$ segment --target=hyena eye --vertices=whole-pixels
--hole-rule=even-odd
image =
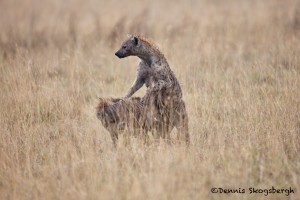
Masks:
[[[122,46],[123,49],[126,49],[128,47],[126,46]]]

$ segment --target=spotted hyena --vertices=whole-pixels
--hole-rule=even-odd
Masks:
[[[96,110],[98,119],[99,119],[104,127],[110,132],[111,136],[114,146],[116,146],[119,134],[125,132],[125,131],[129,134],[136,136],[140,136],[145,139],[147,139],[147,134],[149,127],[145,120],[143,122],[141,117],[142,109],[141,99],[138,97],[134,97],[132,98],[123,99],[117,98],[99,98],[99,102]]]
[[[114,54],[121,59],[129,56],[138,56],[141,60],[138,67],[137,72],[136,80],[125,96],[126,98],[130,97],[145,84],[147,88],[145,96],[142,98],[142,102],[147,108],[145,115],[153,119],[152,127],[155,127],[158,136],[170,138],[169,133],[175,125],[179,132],[179,136],[187,142],[189,142],[188,119],[184,101],[182,99],[182,91],[179,83],[162,52],[147,38],[140,36],[130,36],[121,46],[121,48]]]

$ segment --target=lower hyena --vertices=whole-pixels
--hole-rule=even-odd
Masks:
[[[142,121],[141,115],[142,111],[141,103],[141,99],[137,97],[133,98],[124,99],[114,98],[105,98],[107,99],[101,98],[99,99],[99,103],[96,109],[97,115],[98,118],[106,129],[110,132],[111,136],[114,146],[116,146],[119,134],[126,131],[128,134],[132,134],[135,136],[140,136],[147,140],[147,134],[149,127],[146,123],[146,121]]]
[[[120,49],[114,54],[120,58],[123,58],[129,56],[138,56],[141,60],[138,67],[136,80],[125,96],[127,98],[131,96],[145,84],[147,88],[145,96],[142,99],[143,104],[148,108],[146,114],[151,116],[153,122],[152,126],[156,129],[160,136],[165,137],[169,137],[170,128],[177,123],[179,133],[186,142],[189,142],[188,118],[185,105],[182,99],[182,91],[179,83],[173,72],[170,68],[166,59],[159,49],[154,44],[144,37],[138,36],[130,36],[122,45]]]

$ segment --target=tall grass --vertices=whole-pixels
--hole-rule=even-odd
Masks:
[[[300,16],[300,2],[296,0],[275,0],[183,1],[149,1],[98,1],[94,0],[82,1],[36,0],[14,1],[5,0],[0,3],[0,199],[273,199],[300,199]],[[166,56],[182,86],[189,117],[189,125],[192,143],[190,147],[168,145],[163,142],[145,147],[133,139],[130,146],[124,146],[121,140],[118,150],[113,150],[109,134],[97,119],[95,113],[97,97],[123,97],[134,79],[138,59],[134,57],[120,60],[113,54],[128,34],[144,34],[156,41]],[[272,188],[293,188],[297,192],[287,197],[283,194],[251,194],[246,190],[246,194],[211,194],[211,188]],[[142,89],[135,95],[142,96],[146,90]]]

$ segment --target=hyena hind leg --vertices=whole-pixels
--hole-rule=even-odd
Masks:
[[[113,144],[113,147],[116,148],[117,148],[118,137],[118,133],[114,131],[112,131],[110,132]]]
[[[180,107],[177,112],[177,119],[175,125],[176,128],[178,132],[177,137],[177,139],[181,141],[185,141],[188,145],[190,142],[190,138],[188,124],[188,117],[184,102],[182,102]]]

